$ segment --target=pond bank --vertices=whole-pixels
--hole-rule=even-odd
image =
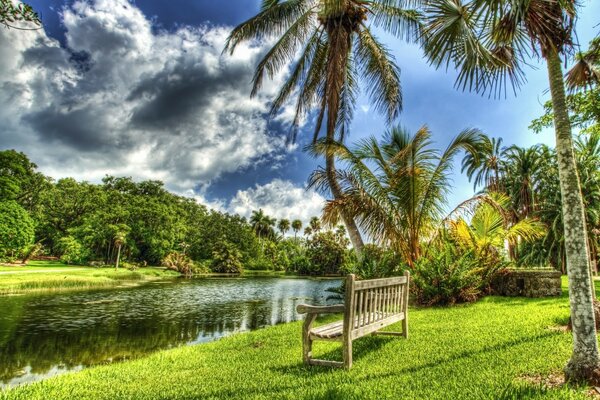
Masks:
[[[570,355],[572,340],[570,334],[556,328],[566,323],[569,312],[567,295],[563,292],[560,298],[538,299],[486,297],[474,305],[410,310],[410,338],[380,337],[365,337],[354,342],[354,367],[349,371],[319,367],[304,367],[301,362],[301,322],[294,322],[227,337],[211,343],[162,351],[141,359],[93,368],[1,392],[0,399],[150,399],[160,398],[245,399],[374,399],[397,398],[432,399],[496,399],[500,398],[587,399],[587,388],[572,389],[565,386],[542,385],[560,372]],[[340,359],[339,344],[318,342],[314,349],[316,358]],[[400,329],[392,325],[389,330]]]

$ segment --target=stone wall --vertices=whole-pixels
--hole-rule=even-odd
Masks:
[[[543,271],[531,270],[503,270],[496,275],[492,282],[492,287],[494,294],[506,296],[540,297],[557,296],[561,296],[561,273],[557,271],[541,270]]]

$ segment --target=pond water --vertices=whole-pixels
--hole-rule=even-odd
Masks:
[[[139,357],[161,349],[209,341],[232,333],[257,329],[262,327],[302,319],[294,310],[299,303],[326,304],[332,294],[325,289],[339,286],[340,280],[327,280],[271,277],[252,277],[248,278],[229,278],[181,279],[156,282],[135,288],[29,296],[0,297],[0,387],[8,387],[91,366]]]

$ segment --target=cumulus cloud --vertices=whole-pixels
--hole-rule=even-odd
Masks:
[[[225,173],[231,173],[279,159],[288,149],[281,134],[269,131],[265,118],[269,102],[284,76],[279,76],[267,83],[257,98],[249,98],[250,84],[256,63],[265,52],[265,48],[257,45],[241,45],[233,56],[221,54],[229,29],[220,27],[181,27],[171,32],[157,30],[141,11],[126,0],[75,1],[63,14],[66,48],[40,31],[28,32],[0,29],[0,142],[2,148],[15,148],[28,154],[40,167],[43,172],[56,177],[73,176],[79,179],[96,180],[107,174],[132,176],[137,179],[161,179],[171,189],[181,193],[209,185]],[[290,113],[286,109],[279,115],[278,122],[287,122]]]
[[[288,180],[275,179],[269,183],[238,191],[227,207],[228,211],[244,216],[249,217],[253,210],[262,209],[268,215],[280,219],[285,218],[290,220],[301,219],[306,226],[311,217],[321,215],[325,200],[322,196],[313,190],[305,190],[304,188],[298,187]]]

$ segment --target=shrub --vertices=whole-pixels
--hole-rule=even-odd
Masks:
[[[451,244],[445,244],[442,248],[422,257],[415,263],[412,278],[414,292],[419,303],[427,305],[449,305],[461,302],[471,302],[476,300],[483,292],[484,281],[478,261],[471,253],[460,254]]]
[[[348,240],[342,235],[329,231],[324,232],[320,232],[312,236],[307,242],[307,246],[306,255],[312,265],[311,270],[311,274],[339,274],[342,269],[345,265],[347,261],[347,248],[349,244]]]
[[[67,264],[84,264],[88,261],[90,256],[89,252],[78,240],[71,236],[65,236],[58,241],[58,248],[61,255],[60,258],[61,261]]]
[[[243,267],[241,261],[242,256],[239,250],[231,243],[225,240],[221,240],[215,244],[212,254],[213,255],[212,270],[219,273],[231,273],[235,274],[243,272]]]
[[[346,272],[356,274],[359,279],[370,279],[383,278],[402,274],[405,268],[400,257],[392,251],[383,248],[374,244],[365,244],[360,260],[353,260]]]
[[[291,259],[286,271],[296,273],[303,275],[309,275],[315,273],[312,266],[311,262],[306,255],[296,255]]]
[[[183,253],[179,252],[171,252],[163,259],[162,263],[168,270],[172,270],[180,273],[186,276],[191,276],[194,272],[194,263],[188,256]]]

